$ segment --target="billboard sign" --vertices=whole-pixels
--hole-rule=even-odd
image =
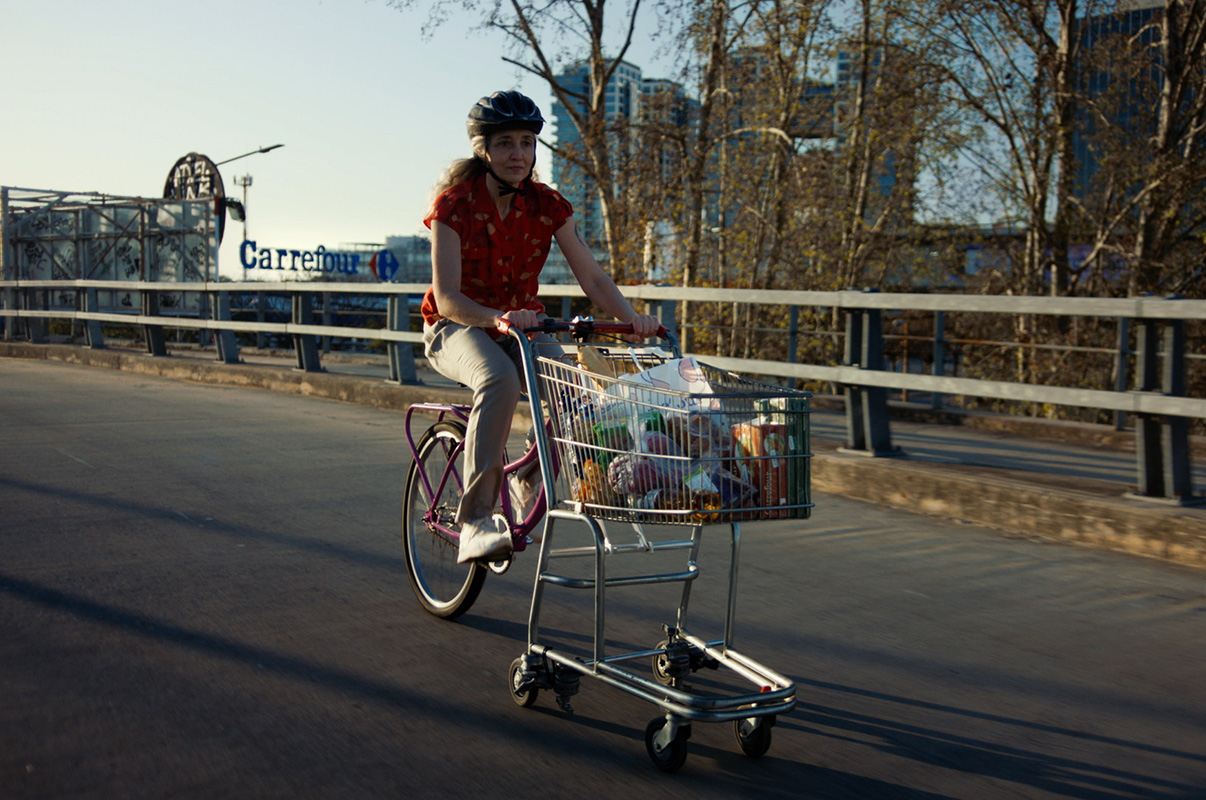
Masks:
[[[180,158],[173,166],[165,182],[163,197],[167,199],[188,200],[211,197],[214,201],[214,210],[217,226],[219,243],[223,239],[226,217],[226,200],[223,181],[216,164],[205,155],[193,152]]]

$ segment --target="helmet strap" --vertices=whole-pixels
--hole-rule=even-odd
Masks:
[[[533,161],[533,165],[528,174],[523,180],[518,187],[512,185],[500,179],[494,172],[492,168],[486,160],[482,159],[488,174],[493,177],[498,185],[499,196],[504,197],[513,194],[521,194],[524,190],[524,183],[530,180],[534,171],[535,159]]]

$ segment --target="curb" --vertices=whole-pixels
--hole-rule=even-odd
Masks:
[[[1147,556],[1194,567],[1206,567],[1206,508],[1124,497],[1116,483],[1035,475],[1027,480],[1008,470],[896,459],[879,459],[837,452],[837,442],[813,439],[812,489],[923,514],[971,522],[1009,532]],[[118,350],[96,350],[70,345],[0,342],[0,357],[58,361],[207,384],[261,389],[403,411],[414,402],[465,402],[467,390],[423,385],[401,385],[364,377],[311,372],[260,364],[226,364],[200,358],[158,357]],[[525,431],[532,422],[521,406],[512,428]]]
[[[982,525],[1014,533],[1148,556],[1189,566],[1206,567],[1206,508],[1130,498],[1118,492],[1117,484],[1083,479],[1060,479],[1047,476],[1019,479],[1014,472],[985,467],[914,462],[904,459],[878,459],[862,456],[823,452],[815,441],[811,483],[814,490],[910,511]]]

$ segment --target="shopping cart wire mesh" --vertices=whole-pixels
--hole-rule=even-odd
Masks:
[[[812,507],[810,491],[810,393],[763,383],[688,358],[671,358],[658,348],[585,346],[561,356],[536,358],[536,375],[552,426],[550,441],[561,467],[555,488],[558,500],[594,517],[623,522],[691,525],[777,518],[807,518]]]

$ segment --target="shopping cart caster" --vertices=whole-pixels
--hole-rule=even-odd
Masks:
[[[655,649],[661,651],[652,657],[651,662],[652,673],[656,681],[665,686],[680,686],[683,679],[702,668],[718,669],[720,663],[693,647],[686,641],[677,637],[677,630],[668,626],[663,626],[669,637],[660,641]]]
[[[509,677],[509,682],[512,698],[516,704],[522,707],[529,707],[535,702],[539,694],[539,690],[543,682],[542,675],[538,670],[541,665],[537,662],[535,670],[532,665],[525,664],[525,656],[516,659],[510,664]]]
[[[687,742],[691,735],[691,726],[673,721],[663,717],[657,717],[648,724],[645,733],[645,740],[648,754],[653,763],[659,770],[669,773],[678,771],[685,762],[687,754]]]
[[[762,757],[770,748],[772,737],[772,729],[775,724],[775,714],[758,717],[753,717],[735,720],[734,725],[735,738],[744,754],[753,758]]]
[[[665,686],[674,685],[675,680],[685,677],[690,671],[690,654],[686,642],[676,642],[672,644],[667,640],[662,640],[656,647],[660,652],[652,657],[651,666],[654,677],[657,682]]]

